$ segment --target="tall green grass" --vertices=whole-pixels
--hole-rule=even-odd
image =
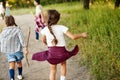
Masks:
[[[84,18],[89,16],[90,15],[88,19],[87,18],[87,22],[89,22],[88,29],[89,35],[89,39],[85,42],[86,46],[85,46],[82,51],[86,54],[83,54],[85,58],[85,64],[86,64],[90,67],[92,72],[97,80],[120,80],[120,49],[119,51],[120,45],[120,21],[119,23],[120,15],[119,16],[120,11],[118,10],[113,10],[108,8],[104,8],[102,9],[95,9],[88,12],[86,13],[89,15],[85,15]],[[93,12],[95,11],[96,13]]]
[[[94,75],[95,79],[96,80],[120,80],[120,49],[119,51],[120,45],[120,11],[119,9],[115,10],[113,8],[106,5],[99,5],[99,7],[95,6],[90,8],[92,9],[88,10],[83,10],[82,7],[75,8],[71,8],[74,7],[71,5],[70,9],[67,10],[63,13],[61,13],[65,15],[61,21],[61,23],[63,23],[69,27],[72,32],[77,33],[86,31],[89,34],[88,39],[84,40],[83,39],[81,40],[73,41],[75,42],[71,41],[69,42],[70,46],[69,44],[70,47],[72,43],[73,44],[79,44],[81,51],[79,56],[80,58],[80,63],[84,64],[90,68],[92,74]]]
[[[68,26],[70,31],[71,31],[74,33],[88,32],[88,38],[86,39],[80,39],[75,41],[68,39],[67,44],[68,42],[68,47],[70,47],[76,44],[78,44],[80,48],[79,60],[80,64],[85,65],[89,68],[90,68],[91,73],[94,75],[95,79],[96,80],[120,80],[120,49],[119,51],[120,45],[120,9],[113,9],[113,4],[108,4],[110,5],[104,4],[96,4],[91,6],[89,10],[84,10],[82,6],[83,5],[78,2],[74,3],[72,3],[56,4],[47,6],[43,6],[44,10],[51,9],[57,9],[61,14],[61,18],[59,24],[62,24]],[[30,11],[29,9],[28,13]]]

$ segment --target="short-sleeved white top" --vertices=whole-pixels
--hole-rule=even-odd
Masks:
[[[66,33],[68,29],[68,28],[62,25],[54,25],[50,27],[52,28],[52,30],[56,37],[58,41],[57,45],[55,46],[65,46],[66,45],[64,37],[64,33]],[[52,41],[54,38],[52,34],[50,32],[48,28],[49,27],[45,27],[45,28],[41,30],[41,34],[46,36],[46,40],[48,48],[49,47],[54,46],[52,43]]]

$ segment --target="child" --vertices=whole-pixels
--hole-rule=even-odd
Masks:
[[[43,18],[42,7],[40,4],[40,0],[34,0],[34,4],[36,7],[36,17],[35,15],[36,28],[35,33],[36,31],[36,39],[39,40],[39,29],[40,27],[43,28],[45,27],[44,23],[42,22],[44,22]]]
[[[11,5],[9,5],[8,0],[6,2],[6,10],[5,15],[8,16],[10,15],[10,9]]]
[[[1,14],[3,21],[4,19],[4,13],[5,15],[4,11],[3,2],[0,2],[0,16]]]
[[[47,60],[50,64],[50,80],[56,80],[56,78],[57,64],[59,64],[60,62],[61,66],[61,76],[60,80],[65,80],[66,72],[66,60],[71,57],[77,54],[79,50],[77,44],[72,51],[67,51],[65,48],[66,42],[65,44],[64,34],[68,36],[68,37],[72,39],[85,38],[87,37],[87,33],[86,32],[79,34],[73,34],[70,32],[69,31],[67,27],[62,25],[57,25],[58,22],[60,17],[60,13],[58,11],[54,10],[48,10],[45,16],[45,21],[47,25],[47,27],[45,27],[45,28],[41,30],[42,38],[43,42],[48,46],[48,50],[46,51],[35,53],[32,58],[34,60],[40,61],[44,61]]]
[[[24,49],[25,51],[25,55],[29,54],[28,53],[28,49],[25,47],[25,43],[23,38],[23,34],[20,28],[20,27],[17,26],[15,22],[14,18],[11,14],[10,16],[5,16],[5,23],[7,27],[4,28],[0,35],[1,52],[6,53],[7,58],[9,63],[9,68],[10,80],[15,80],[14,78],[15,72],[14,74],[15,70],[15,63],[17,63],[18,69],[18,74],[17,78],[20,80],[22,79],[22,63],[21,59],[22,60],[24,56],[23,55],[23,48],[26,48]]]

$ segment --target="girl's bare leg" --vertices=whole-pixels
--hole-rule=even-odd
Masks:
[[[57,69],[57,65],[54,65],[50,64],[50,77],[49,75],[50,79],[51,80],[56,80],[56,75]]]
[[[65,80],[66,72],[67,71],[66,68],[66,61],[65,61],[61,63],[61,76],[60,80]]]

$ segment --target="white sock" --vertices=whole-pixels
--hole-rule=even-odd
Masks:
[[[60,79],[61,80],[65,80],[65,76],[61,76]]]

